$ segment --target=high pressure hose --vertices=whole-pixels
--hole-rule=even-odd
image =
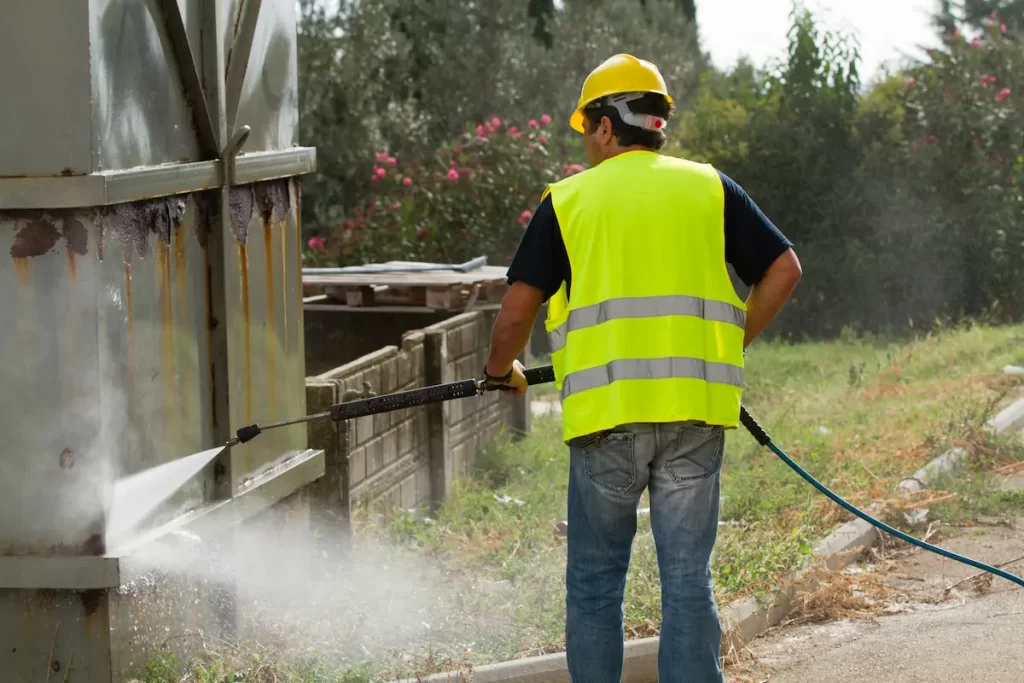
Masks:
[[[767,433],[742,406],[740,420],[759,444],[767,447],[816,489],[846,510],[882,530],[902,540],[942,556],[949,558],[1003,578],[1024,588],[1024,579],[999,569],[917,539],[902,532],[868,515],[844,500],[819,482],[796,463],[779,447],[775,444]]]

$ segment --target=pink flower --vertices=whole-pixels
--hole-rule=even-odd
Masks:
[[[379,152],[375,154],[375,159],[379,162],[383,162],[387,160],[388,156],[385,152]]]
[[[525,209],[521,214],[518,220],[518,224],[522,225],[526,224],[530,219],[532,215],[531,211]]]
[[[550,116],[547,114],[543,114],[541,117],[541,122],[545,125],[546,125],[550,124],[552,120]]]
[[[396,202],[391,205],[392,210],[397,211],[401,206],[400,202]]]
[[[913,86],[916,82],[916,79],[912,76],[910,76],[905,79],[905,88],[909,88]]]
[[[422,240],[428,236],[428,229],[425,227],[420,227],[417,231],[417,237]]]
[[[979,80],[981,84],[987,86],[996,83],[997,77],[993,75],[983,74]]]
[[[1010,95],[1012,91],[1008,88],[1001,89],[996,98],[997,102],[1002,102],[1006,100]]]
[[[539,124],[536,119],[530,119],[528,122],[528,127],[533,128],[539,128]]]
[[[484,125],[477,125],[476,131],[478,139],[486,139],[487,135],[486,134]]]
[[[497,117],[493,117],[490,122],[495,128],[499,128],[502,124],[501,120]]]
[[[391,167],[395,167],[397,163],[397,159],[394,157],[388,157],[386,160],[387,165]]]
[[[377,182],[379,179],[379,177],[375,174],[374,173],[371,177],[371,182]]]
[[[548,140],[547,136],[542,134],[538,138],[541,143],[546,143],[549,141]]]
[[[971,43],[972,47],[977,48],[980,46],[980,38],[977,37],[973,39]]]
[[[412,182],[410,178],[406,177],[402,179],[402,185],[406,187],[410,186]]]
[[[496,131],[496,127],[494,126],[490,123],[486,123],[485,125],[485,129],[488,134],[492,134]]]
[[[453,168],[448,170],[447,176],[448,180],[453,182],[459,180],[459,175],[457,171]]]
[[[312,250],[321,250],[325,247],[326,239],[322,237],[311,237],[308,241],[308,247]]]
[[[1006,34],[1007,32],[1007,26],[1004,22],[1000,27],[1000,30],[1002,34]]]
[[[974,138],[973,140],[972,138],[972,144],[975,146],[979,146],[981,143],[979,139],[978,138]]]
[[[381,177],[382,178],[386,176],[387,170],[382,167],[377,167],[375,170],[377,176]]]
[[[956,37],[960,37],[961,33],[959,29],[958,29],[954,31],[953,36]]]
[[[519,138],[521,134],[517,128],[513,126],[508,129],[508,134],[512,136],[515,140]]]

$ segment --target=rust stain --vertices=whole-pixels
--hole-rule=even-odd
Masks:
[[[59,232],[53,223],[44,219],[38,219],[30,222],[18,232],[10,249],[10,255],[15,258],[29,258],[44,255],[54,248],[60,236]]]
[[[272,241],[272,225],[269,217],[264,220],[264,234],[265,274],[267,306],[267,319],[265,329],[265,335],[267,354],[267,396],[272,405],[276,396],[275,377],[275,350],[276,330],[275,307],[274,266],[274,253]]]
[[[29,262],[27,258],[17,257],[13,259],[17,279],[19,284],[27,286],[31,284],[31,271]]]
[[[252,385],[251,362],[251,334],[250,303],[247,248],[244,244],[237,245],[240,268],[242,305],[243,309],[245,340],[244,344],[245,366],[245,392],[246,422],[252,422]]]
[[[90,617],[99,609],[104,592],[104,589],[90,589],[81,591],[80,596],[85,612],[86,618]]]
[[[212,419],[214,426],[218,424],[216,387],[215,356],[213,341],[213,331],[218,324],[214,316],[211,292],[212,288],[212,274],[209,251],[204,249],[204,299],[207,305],[207,323],[206,328],[210,378],[210,392]]]
[[[66,253],[67,263],[70,276],[72,282],[77,282],[77,267],[75,253],[69,248]]]
[[[176,227],[174,236],[175,266],[175,281],[177,304],[179,316],[185,316],[187,312],[188,299],[187,284],[186,256],[185,252],[186,236],[180,224]],[[181,395],[184,400],[176,401],[179,413],[179,420],[184,420],[189,410],[189,403],[192,399],[190,381],[192,373],[187,371],[182,373],[182,380]],[[172,347],[172,358],[175,352]]]
[[[171,278],[170,245],[160,242],[157,246],[156,252],[160,282],[159,287],[161,306],[161,329],[164,378],[164,389],[175,387],[175,383],[173,338],[173,310],[172,303],[173,299]],[[169,407],[172,402],[168,401],[165,406]]]
[[[290,324],[288,313],[288,287],[287,280],[284,276],[288,269],[287,234],[287,221],[280,221],[279,226],[281,253],[282,275],[281,279],[282,291],[282,298],[283,344],[282,348],[287,356],[289,346]]]
[[[133,328],[133,305],[131,265],[129,261],[129,254],[126,253],[124,259],[125,296],[127,340],[128,368],[130,381],[129,386],[134,387],[133,358],[134,341]]]

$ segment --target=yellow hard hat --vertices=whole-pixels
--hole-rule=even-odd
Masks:
[[[570,118],[570,127],[577,132],[583,133],[584,108],[589,104],[599,99],[612,95],[626,93],[645,93],[650,92],[662,94],[671,105],[673,101],[668,93],[665,81],[656,65],[628,54],[619,54],[609,58],[590,73],[583,85],[577,108]]]

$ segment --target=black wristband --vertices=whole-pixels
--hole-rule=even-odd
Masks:
[[[513,369],[510,369],[506,375],[499,377],[490,375],[487,371],[485,364],[484,373],[484,379],[490,382],[501,384],[509,381],[512,377],[513,373]]]

